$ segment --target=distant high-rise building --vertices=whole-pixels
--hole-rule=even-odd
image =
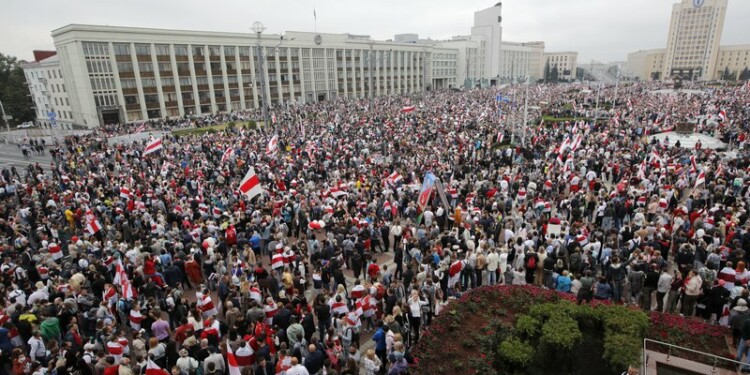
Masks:
[[[502,3],[499,2],[493,6],[474,13],[474,25],[471,30],[471,36],[485,41],[484,57],[485,76],[490,78],[490,84],[495,84],[499,81],[501,66],[502,20]]]
[[[662,79],[669,79],[679,75],[682,79],[698,80],[705,80],[710,79],[715,71],[728,0],[682,0],[673,6],[667,42],[666,54],[663,62]]]

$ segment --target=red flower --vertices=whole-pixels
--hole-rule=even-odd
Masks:
[[[486,358],[486,355],[483,353],[480,354],[481,358]]]
[[[662,330],[660,333],[661,337],[664,339],[668,338],[666,337],[668,336],[666,331]]]

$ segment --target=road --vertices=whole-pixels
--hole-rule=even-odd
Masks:
[[[52,160],[48,152],[49,148],[45,149],[45,154],[41,155],[34,152],[27,158],[24,157],[20,149],[17,145],[0,143],[0,168],[8,168],[14,164],[19,171],[19,173],[29,165],[34,164],[38,162],[46,172],[50,170],[50,164]]]

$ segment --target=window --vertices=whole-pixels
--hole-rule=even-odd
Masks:
[[[163,62],[158,64],[160,73],[161,72],[170,72],[172,71],[172,67],[171,63],[165,63]]]
[[[131,105],[138,104],[138,96],[136,95],[127,95],[129,96],[124,96],[125,104],[127,105]]]
[[[208,81],[207,77],[197,77],[196,80],[198,85],[208,85]]]
[[[143,79],[142,82],[142,86],[145,87],[155,87],[156,85],[156,81],[153,79]]]
[[[130,55],[130,46],[127,44],[113,44],[115,55],[120,56],[126,55]]]
[[[169,45],[161,44],[157,44],[159,45],[155,45],[155,47],[156,55],[161,56],[170,56]]]
[[[188,50],[186,45],[175,45],[174,48],[176,57],[177,56],[187,56],[188,54]]]
[[[193,56],[202,56],[204,55],[204,51],[203,46],[193,46]]]
[[[153,64],[150,62],[140,62],[138,64],[140,72],[152,72],[153,70]]]
[[[181,86],[188,86],[192,85],[192,81],[190,77],[181,77],[179,81]]]
[[[250,48],[248,47],[240,47],[239,49],[239,53],[241,57],[249,57],[250,55]]]
[[[212,78],[213,84],[223,84],[223,77],[219,76],[213,76]]]
[[[145,103],[159,103],[158,99],[158,95],[154,94],[146,94],[148,95],[144,95],[144,99]]]
[[[213,63],[210,63],[211,70],[215,72],[221,72],[221,63],[215,62],[211,62]]]
[[[149,56],[150,54],[150,46],[146,44],[136,44],[135,47],[136,55],[145,55]]]
[[[67,98],[65,98],[66,106],[70,106],[69,101],[69,99]]]
[[[174,86],[174,79],[172,78],[161,78],[162,86]]]
[[[221,50],[219,46],[209,46],[209,52],[210,56],[220,56],[220,50]]]
[[[205,72],[206,68],[205,67],[205,63],[201,63],[198,62],[194,63],[195,72],[196,71],[198,71]]]
[[[185,62],[180,62],[182,63],[177,63],[177,70],[180,72],[189,72],[189,63]]]
[[[226,57],[230,57],[234,58],[235,54],[235,47],[231,46],[225,46],[224,49],[224,53]]]
[[[182,92],[182,99],[185,100],[193,100],[193,93],[191,92]]]

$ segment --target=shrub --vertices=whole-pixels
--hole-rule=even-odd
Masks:
[[[511,337],[503,341],[502,341],[498,348],[498,351],[501,357],[511,363],[518,366],[525,367],[530,363],[534,356],[535,350],[531,345],[515,337]]]
[[[642,360],[641,356],[642,342],[639,337],[628,334],[611,334],[606,337],[604,345],[604,358],[615,368],[626,368],[631,365],[640,365]]]
[[[527,338],[535,337],[539,331],[541,326],[540,321],[532,317],[527,315],[523,315],[518,318],[516,322],[515,328],[517,332],[521,334]]]
[[[559,315],[553,317],[542,326],[542,330],[541,341],[549,345],[554,348],[561,348],[569,351],[573,346],[581,340],[582,334],[578,326],[578,322],[569,316],[563,315]]]

